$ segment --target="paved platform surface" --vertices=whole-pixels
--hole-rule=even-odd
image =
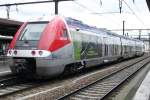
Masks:
[[[0,60],[0,73],[6,71],[10,71],[8,64],[8,63],[9,62]]]
[[[136,93],[136,95],[135,95],[133,100],[150,100],[150,70],[149,72],[140,86]]]

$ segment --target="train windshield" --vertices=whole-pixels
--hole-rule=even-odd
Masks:
[[[46,26],[46,24],[49,22],[35,22],[31,23],[28,23],[24,29],[21,33],[21,35],[19,39],[20,40],[30,40],[35,41],[40,39],[41,34]]]

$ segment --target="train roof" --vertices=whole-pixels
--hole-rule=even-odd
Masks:
[[[91,31],[92,32],[99,33],[99,31],[102,31],[97,28],[93,26],[88,26],[90,25],[85,24],[81,21],[74,19],[70,17],[66,17],[65,19],[66,19],[68,25],[75,26],[78,28],[80,28],[82,30]]]
[[[81,29],[82,30],[93,32],[99,34],[100,34],[100,30],[102,32],[104,32],[108,35],[119,37],[130,40],[141,41],[136,39],[135,39],[120,35],[112,32],[103,28],[98,28],[93,26],[89,26],[89,25],[83,23],[82,21],[74,19],[70,17],[66,17],[65,19],[66,19],[68,25],[74,26]]]
[[[71,18],[72,17],[64,17],[66,21],[69,26],[73,26],[75,28],[79,28],[81,30],[86,31],[93,32],[97,34],[101,34],[99,33],[102,32],[108,35],[115,36],[116,37],[120,37],[125,39],[137,41],[142,41],[140,40],[134,39],[129,37],[123,36],[112,32],[104,28],[98,28],[95,26],[91,26],[86,24],[79,20]],[[28,23],[32,23],[43,22],[49,22],[47,21],[43,20],[45,21],[41,20],[43,21],[32,21]]]

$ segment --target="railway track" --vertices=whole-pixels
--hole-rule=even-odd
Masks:
[[[61,81],[58,80],[42,82],[31,82],[27,81],[13,84],[2,86],[0,86],[0,98],[6,100],[7,100],[10,98],[27,100],[25,99],[31,99],[31,100],[36,98],[40,100],[48,100],[61,99],[59,100],[66,99],[89,99],[87,94],[92,93],[94,93],[89,96],[92,97],[99,98],[101,97],[97,97],[98,93],[104,92],[103,93],[103,98],[115,88],[119,85],[114,84],[116,83],[120,83],[121,85],[121,81],[113,81],[115,78],[111,81],[107,81],[110,83],[108,84],[107,85],[104,81],[105,79],[108,80],[112,80],[110,79],[106,79],[116,74],[116,73],[119,69],[120,71],[125,69],[129,67],[138,66],[138,69],[131,68],[130,70],[133,69],[136,71],[142,67],[140,66],[143,66],[150,61],[149,55],[146,56],[145,56],[127,61],[112,65],[111,66],[96,72],[95,71],[88,73],[87,73],[84,75],[80,75],[77,77],[73,77],[65,79],[59,80]],[[86,92],[89,91],[87,88],[93,86],[91,87],[95,87],[93,85],[98,83],[97,79],[99,82],[103,82],[106,84],[103,84],[105,86],[110,88],[107,89],[104,87],[107,91],[103,91],[95,90],[94,92],[94,90],[88,93],[85,93],[85,89],[87,89]],[[100,88],[102,84],[98,84],[100,90],[105,90],[102,88]],[[129,77],[132,74],[128,74]],[[79,97],[80,95],[82,96],[83,94],[83,97]],[[125,71],[128,73],[130,72]],[[98,92],[96,93],[95,91],[96,91]],[[111,88],[114,87],[113,89]],[[1,81],[0,83],[1,85]],[[80,93],[81,91],[81,95]]]
[[[0,74],[0,81],[2,81],[4,79],[11,77],[13,77],[13,74],[10,72],[5,72],[7,73],[4,72],[0,72],[3,74]]]
[[[13,75],[10,75],[6,77],[0,78],[0,97],[5,97],[3,96],[9,95],[16,92],[22,91],[35,86],[35,83],[31,82],[27,80],[21,79]]]
[[[143,67],[147,65],[149,63],[150,59],[149,57],[145,59],[132,65],[120,70],[119,71],[108,76],[95,82],[77,90],[71,93],[61,97],[61,98],[58,99],[60,100],[100,100],[102,99],[110,93],[121,84],[127,79]]]

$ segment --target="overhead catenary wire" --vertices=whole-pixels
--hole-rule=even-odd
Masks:
[[[113,11],[115,12],[99,12],[101,13],[97,12],[91,14],[119,14],[121,12],[115,11],[117,12]],[[130,15],[130,12],[123,12],[125,13],[129,13]]]
[[[131,29],[124,29],[127,31],[140,30],[150,30],[149,28],[144,28],[146,29],[142,28],[133,28]],[[122,29],[113,29],[110,31],[122,31]]]
[[[88,8],[82,4],[77,2],[78,1],[72,1],[75,3],[79,6],[91,12],[95,12],[94,11]]]
[[[139,17],[128,4],[125,0],[122,0],[126,5],[135,17],[146,27],[147,27],[145,24]]]
[[[28,2],[17,3],[7,4],[1,4],[0,7],[3,6],[11,6],[16,5],[14,6],[21,5],[28,4],[32,3],[30,4],[35,3],[45,3],[57,1],[55,0],[44,0],[46,1],[42,1]],[[115,13],[111,12],[106,13],[108,12],[104,13],[97,13],[97,12],[93,10],[78,2],[73,0],[71,0],[72,1],[73,1],[81,7],[91,12],[91,14],[98,14],[96,15],[100,14],[98,15],[105,14],[109,14],[109,13],[113,15]],[[132,9],[125,1],[126,0],[121,0],[124,1],[127,6],[136,17],[144,26],[146,26],[142,20],[140,19],[138,15],[136,15],[136,14]],[[56,0],[58,1],[70,1],[70,0]],[[100,6],[102,4],[102,0],[98,0],[100,1]],[[17,9],[16,9],[17,11],[19,10]],[[117,24],[118,26],[118,21]],[[116,13],[117,13],[117,12],[116,11]],[[110,20],[110,19],[109,18],[109,20]],[[114,21],[113,20],[113,22],[114,22]],[[116,21],[115,22],[116,24]],[[121,24],[121,23],[120,22],[120,24]]]
[[[76,1],[72,1],[75,3],[79,6],[90,12],[90,14],[94,14],[100,16],[105,15],[103,14],[107,14],[110,13],[108,14],[120,13],[118,12],[107,12],[103,13],[95,12],[95,11],[90,9],[82,4]],[[112,23],[113,22],[117,25],[122,24],[115,21],[112,19],[108,18],[109,21],[110,19]],[[105,17],[106,19],[106,16]]]

